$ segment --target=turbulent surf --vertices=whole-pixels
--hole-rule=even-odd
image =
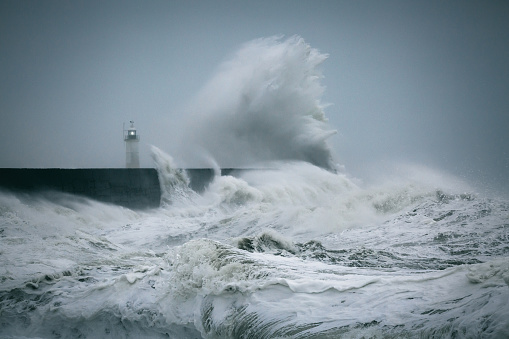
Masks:
[[[49,195],[4,192],[0,193],[0,336],[8,338],[335,338],[508,338],[509,330],[509,201],[481,195],[450,176],[414,165],[407,176],[387,179],[376,185],[361,184],[335,167],[327,140],[331,135],[320,100],[319,66],[326,56],[308,46],[300,37],[260,39],[247,44],[224,65],[199,96],[200,113],[207,123],[198,125],[192,142],[215,162],[216,175],[201,193],[191,190],[188,176],[165,151],[153,147],[153,156],[162,190],[161,207],[148,210],[134,210],[69,195],[54,199]],[[241,168],[221,177],[219,168],[234,164]]]

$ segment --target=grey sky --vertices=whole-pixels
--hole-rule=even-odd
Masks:
[[[333,103],[325,110],[331,126],[339,132],[329,140],[340,163],[352,174],[361,177],[370,168],[382,167],[395,160],[409,161],[445,169],[461,177],[504,188],[509,188],[509,4],[505,1],[116,1],[0,1],[0,116],[2,120],[0,167],[123,167],[125,158],[121,123],[134,120],[141,136],[141,166],[153,167],[148,150],[151,143],[173,155],[179,142],[174,136],[181,131],[186,109],[217,67],[244,43],[253,39],[281,34],[286,36],[299,35],[314,48],[329,55],[322,68],[325,91],[323,102]]]

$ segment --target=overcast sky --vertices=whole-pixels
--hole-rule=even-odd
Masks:
[[[122,136],[123,122],[134,120],[141,136],[140,148],[142,167],[153,167],[149,145],[154,145],[171,154],[178,142],[174,137],[182,127],[180,123],[190,104],[221,62],[227,59],[243,44],[253,39],[278,35],[300,35],[310,46],[330,55],[322,66],[324,93],[322,101],[333,104],[325,110],[331,126],[339,132],[329,140],[339,162],[353,175],[361,177],[367,168],[383,167],[398,161],[408,161],[448,170],[461,177],[504,187],[509,187],[509,1],[131,1],[44,1],[2,0],[0,4],[0,167],[124,167],[125,151]]]

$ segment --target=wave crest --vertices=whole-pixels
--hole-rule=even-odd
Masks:
[[[248,166],[259,162],[275,160],[302,160],[327,169],[335,169],[327,139],[336,132],[328,127],[323,105],[319,102],[325,88],[319,83],[322,76],[319,66],[328,56],[312,48],[301,37],[295,36],[284,40],[280,37],[274,37],[258,39],[245,44],[230,60],[222,64],[217,73],[202,90],[191,110],[189,123],[182,138],[183,144],[191,150],[199,148],[206,149],[222,167],[237,167]]]

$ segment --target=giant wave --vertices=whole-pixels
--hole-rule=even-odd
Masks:
[[[0,336],[10,338],[85,338],[106,337],[129,338],[373,338],[406,337],[505,338],[509,336],[509,273],[508,202],[502,199],[482,197],[454,178],[414,165],[408,175],[390,179],[378,185],[363,185],[335,169],[327,139],[331,135],[320,100],[322,90],[317,67],[326,57],[306,44],[300,37],[260,39],[245,45],[206,86],[196,104],[206,123],[197,125],[191,142],[209,155],[205,163],[216,162],[216,177],[200,194],[189,188],[189,178],[172,157],[154,146],[153,155],[163,192],[160,208],[138,211],[68,195],[52,201],[47,195],[0,193]],[[219,176],[219,166],[234,165],[245,168],[229,176]],[[264,168],[245,169],[263,162]]]

